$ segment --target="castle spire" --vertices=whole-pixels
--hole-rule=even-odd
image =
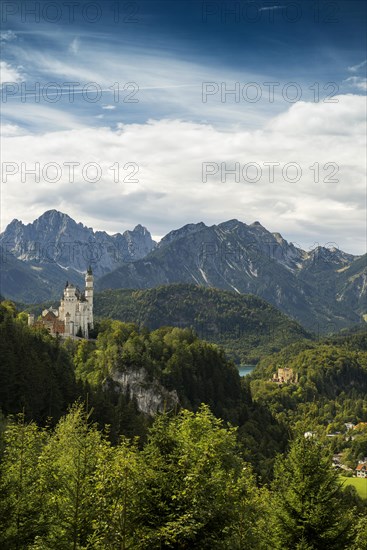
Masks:
[[[89,304],[88,311],[88,317],[87,324],[89,328],[93,328],[93,283],[94,279],[91,266],[89,265],[85,278],[86,285],[85,288],[85,299],[88,303]]]

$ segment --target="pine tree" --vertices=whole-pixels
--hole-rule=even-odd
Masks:
[[[271,504],[271,511],[273,518],[273,535],[271,543],[272,547],[281,550],[336,550],[349,548],[352,537],[352,510],[347,510],[344,504],[343,494],[338,474],[331,466],[331,458],[321,443],[314,438],[306,438],[300,435],[291,445],[288,455],[277,460],[275,468],[275,477],[273,487],[274,493]]]

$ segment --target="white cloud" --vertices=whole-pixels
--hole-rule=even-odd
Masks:
[[[4,124],[0,125],[0,133],[1,137],[11,137],[23,135],[27,135],[28,133],[25,129],[18,126],[19,125],[11,124]]]
[[[352,66],[348,67],[348,70],[351,72],[356,72],[358,71],[362,68],[367,64],[367,59],[359,64]]]
[[[362,77],[358,76],[353,76],[348,78],[343,82],[347,82],[349,85],[362,91],[367,91],[367,78]]]
[[[4,61],[0,61],[0,85],[1,85],[6,82],[11,82],[13,83],[20,82],[24,80],[24,78],[20,71],[20,67],[16,68],[12,66],[8,63]]]
[[[316,139],[321,136],[327,136],[338,135],[343,136],[364,135],[365,131],[365,121],[361,115],[364,111],[365,100],[362,95],[358,100],[358,96],[348,95],[341,95],[333,97],[333,102],[329,103],[320,102],[315,103],[300,101],[296,103],[288,110],[269,121],[267,128],[272,131],[277,131],[287,135],[297,135],[300,133],[312,136]]]
[[[69,51],[75,55],[78,54],[80,47],[80,41],[78,37],[75,37],[72,41],[69,46]]]
[[[114,105],[102,105],[102,109],[107,110],[115,110],[116,108],[116,106]]]
[[[109,105],[115,101],[127,106],[129,112],[145,111],[144,119],[151,115],[162,118],[168,115],[189,119],[209,120],[218,125],[239,124],[245,115],[247,126],[256,126],[270,114],[285,108],[289,105],[281,95],[281,86],[275,90],[275,104],[268,101],[268,88],[262,84],[269,81],[269,75],[257,75],[254,71],[239,74],[225,67],[216,68],[164,55],[160,52],[127,48],[125,53],[116,52],[112,49],[96,48],[94,44],[83,38],[91,54],[73,59],[58,57],[46,51],[21,49],[18,55],[34,81],[52,81],[61,85],[66,82],[79,82],[81,88],[88,83],[96,83],[103,92],[101,103]],[[262,99],[257,104],[242,100],[236,103],[230,96],[224,104],[220,92],[221,82],[225,83],[230,90],[239,81],[243,84],[256,81],[262,89]],[[209,97],[207,102],[203,103],[202,90],[204,82],[216,82],[219,92]],[[126,85],[132,82],[136,83],[136,92],[133,98],[138,100],[138,104],[129,105],[127,101],[134,90]],[[307,82],[302,88],[306,94],[311,83]],[[115,99],[117,82],[119,89],[118,100]],[[88,106],[84,100],[84,108]]]
[[[61,131],[67,129],[76,129],[84,127],[80,122],[78,117],[62,109],[62,105],[58,104],[58,108],[50,104],[46,104],[29,102],[18,104],[16,109],[14,109],[14,103],[10,100],[2,104],[1,108],[3,120],[8,124],[15,124],[19,126],[27,126],[33,129],[29,132],[32,136],[43,128],[57,127]],[[53,135],[51,130],[49,135]]]
[[[223,131],[210,125],[178,120],[151,120],[144,124],[120,124],[116,129],[83,127],[33,136],[3,138],[3,162],[10,161],[32,167],[36,161],[43,167],[50,162],[57,162],[62,169],[60,180],[52,184],[42,176],[39,184],[29,175],[23,184],[19,173],[3,185],[4,224],[16,217],[27,223],[49,208],[59,208],[90,226],[109,231],[120,231],[140,223],[146,225],[153,234],[161,235],[186,223],[202,221],[211,224],[235,217],[248,223],[258,219],[266,227],[307,248],[315,241],[322,243],[333,241],[342,249],[357,253],[363,252],[364,200],[365,102],[362,96],[349,94],[337,97],[337,104],[299,102],[267,123],[262,129]],[[232,175],[223,183],[219,173],[202,183],[202,162],[226,163],[229,169],[238,161],[242,167],[247,163],[258,163],[263,170],[259,182],[235,181]],[[103,174],[99,182],[86,182],[77,166],[75,182],[70,182],[65,162],[78,161],[82,167],[91,162],[98,163]],[[303,170],[301,180],[292,183],[281,175],[284,164],[297,162]],[[275,182],[269,182],[269,168],[265,167],[264,162],[279,162],[281,166],[275,168]],[[115,184],[112,167],[120,166],[120,182]],[[314,181],[315,163],[319,164],[320,182]],[[328,163],[336,163],[339,168],[332,178],[333,167],[325,168]],[[134,166],[134,162],[140,170],[133,177]],[[138,177],[139,183],[130,182]]]
[[[275,5],[273,6],[263,7],[259,8],[259,11],[265,11],[281,9],[287,8],[287,6],[283,5]]]
[[[0,41],[7,42],[14,40],[18,37],[17,36],[12,30],[8,30],[6,31],[1,31],[0,34]]]

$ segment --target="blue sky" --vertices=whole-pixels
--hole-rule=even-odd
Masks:
[[[50,2],[6,2],[2,4],[1,66],[2,70],[3,162],[27,165],[57,163],[63,168],[60,180],[52,183],[41,175],[39,182],[30,174],[22,178],[21,168],[3,182],[2,228],[15,217],[30,222],[48,208],[57,208],[98,229],[121,231],[142,222],[157,237],[186,223],[203,221],[211,225],[234,217],[251,224],[257,218],[271,231],[277,231],[306,248],[313,244],[334,241],[349,252],[364,252],[364,136],[366,77],[366,3],[358,0],[338,1],[253,1],[99,2],[74,1],[73,18],[66,1]],[[263,168],[259,182],[230,180],[223,181],[221,170],[204,183],[202,179],[203,163],[212,163],[216,166],[255,163]],[[98,163],[103,175],[97,182],[88,181],[79,173],[72,182],[64,167],[69,162]],[[295,183],[284,177],[282,168],[290,162],[302,167],[302,178]],[[115,183],[109,170],[116,162],[123,169],[123,182]],[[275,162],[280,166],[274,182],[270,181],[265,164]],[[129,182],[127,163],[138,166],[138,182]],[[338,182],[328,180],[330,162],[338,165]],[[310,167],[318,163],[325,181],[317,182]],[[74,82],[75,93],[70,93],[70,82]],[[235,88],[238,95],[224,93]],[[203,102],[203,90],[208,92]]]

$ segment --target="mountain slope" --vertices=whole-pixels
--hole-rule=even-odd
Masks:
[[[253,293],[265,299],[288,315],[302,323],[307,329],[316,332],[329,332],[360,321],[360,315],[349,304],[338,302],[335,289],[340,270],[344,269],[356,261],[354,257],[334,249],[320,249],[308,253],[289,243],[276,233],[270,233],[257,222],[249,226],[235,219],[217,226],[207,227],[203,224],[190,225],[167,235],[148,256],[129,265],[125,264],[99,279],[97,286],[99,290],[110,288],[149,288],[170,283],[190,283],[243,293]]]
[[[199,337],[223,346],[229,356],[239,363],[253,362],[265,354],[278,350],[284,345],[310,336],[297,322],[291,320],[263,300],[257,297],[184,284],[165,286],[143,291],[123,290],[108,290],[95,294],[95,312],[97,316],[108,317],[138,324],[153,330],[163,326],[190,327],[194,328]]]
[[[365,255],[357,259],[347,267],[339,271],[336,283],[337,299],[343,307],[350,307],[362,316],[367,314],[367,253]]]
[[[16,258],[10,253],[0,246],[1,263],[0,280],[0,294],[9,299],[15,301],[27,303],[35,303],[52,299],[59,299],[66,280],[69,279],[79,286],[83,285],[84,276],[73,269],[64,269],[55,264],[41,265],[36,262],[24,262]]]

